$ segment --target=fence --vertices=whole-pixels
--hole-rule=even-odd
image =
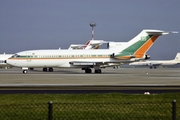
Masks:
[[[167,120],[175,120],[180,117],[180,109],[177,104],[175,100],[173,100],[171,104],[171,102],[107,102],[86,102],[82,103],[78,102],[68,103],[55,103],[51,102],[47,103],[31,104],[20,104],[18,105],[16,104],[0,105],[0,120],[48,120],[46,119],[53,120],[76,120],[93,119],[120,120],[129,120],[127,119],[134,120],[145,120],[143,119],[150,120],[158,119]]]

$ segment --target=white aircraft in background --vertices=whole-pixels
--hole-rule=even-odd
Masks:
[[[0,68],[7,68],[5,69],[12,67],[12,66],[7,64],[6,61],[6,60],[12,56],[14,54],[7,54],[3,53],[5,54],[0,54]]]
[[[67,49],[72,50],[77,49],[75,50],[80,49],[85,49],[83,50],[92,49],[97,49],[104,43],[108,43],[108,41],[100,40],[88,40],[85,45],[81,44],[71,44],[69,48]]]
[[[157,67],[158,66],[167,66],[180,64],[180,53],[177,53],[176,57],[174,58],[176,59],[170,60],[156,60],[142,61],[130,63],[129,65],[134,66],[149,66],[150,69],[154,68],[155,70]]]
[[[92,72],[91,68],[95,68],[95,73],[101,73],[101,67],[107,66],[113,63],[119,63],[117,64],[126,63],[137,61],[144,59],[145,59],[146,55],[146,53],[149,49],[154,43],[155,41],[159,36],[168,34],[171,32],[167,32],[160,30],[144,30],[141,32],[135,37],[127,43],[128,44],[123,45],[117,49],[101,49],[93,50],[95,49],[89,50],[33,50],[23,51],[15,54],[10,58],[7,61],[7,63],[13,66],[17,67],[21,67],[23,71],[23,73],[27,73],[29,67],[30,68],[35,68],[50,67],[48,71],[53,71],[53,68],[80,68],[86,72],[84,73],[90,73]]]

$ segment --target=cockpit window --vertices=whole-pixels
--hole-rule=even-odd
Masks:
[[[16,54],[15,54],[11,57],[14,58],[20,57],[20,55]]]

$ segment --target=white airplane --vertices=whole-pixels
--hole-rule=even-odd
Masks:
[[[5,54],[0,54],[0,68],[7,68],[5,69],[12,67],[12,66],[7,64],[6,61],[6,60],[12,56],[14,54],[7,54],[3,53]]]
[[[91,68],[95,68],[95,73],[101,73],[101,67],[108,66],[109,64],[116,63],[120,64],[123,63],[127,63],[137,61],[144,59],[145,59],[146,55],[146,53],[150,47],[154,44],[155,41],[159,36],[168,34],[171,32],[167,32],[160,30],[144,30],[141,32],[135,37],[127,43],[128,44],[123,45],[117,49],[101,49],[93,50],[95,49],[89,50],[33,50],[23,51],[15,54],[10,58],[7,61],[7,63],[13,66],[20,67],[22,68],[24,74],[28,72],[28,68],[34,68],[51,67],[48,71],[53,71],[52,67],[55,68],[80,68],[86,72],[84,73],[90,73],[92,72]]]
[[[158,66],[167,66],[180,64],[180,53],[177,53],[176,57],[174,58],[176,59],[170,60],[156,60],[142,61],[130,63],[129,65],[134,66],[149,66],[150,69],[154,68],[155,70],[157,67]]]

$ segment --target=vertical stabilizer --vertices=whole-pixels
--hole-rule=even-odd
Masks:
[[[177,54],[174,60],[179,61],[180,63],[180,53],[177,53]]]
[[[144,57],[146,53],[149,49],[154,43],[158,37],[162,35],[169,34],[169,32],[167,32],[160,30],[151,30],[145,29],[147,30],[144,30],[138,34],[138,35],[128,42],[123,46],[121,46],[121,48],[122,52],[117,54],[116,52],[115,57],[116,59],[117,57],[117,59],[122,57],[123,55],[126,58],[132,57],[137,58],[142,58]]]
[[[88,40],[83,48],[83,49],[87,49],[87,47],[90,43],[91,40]]]

